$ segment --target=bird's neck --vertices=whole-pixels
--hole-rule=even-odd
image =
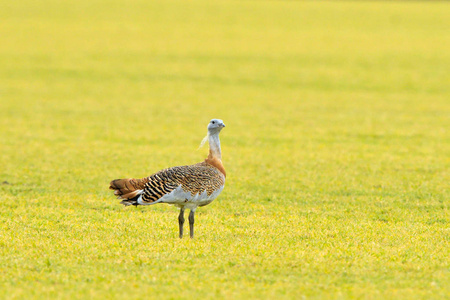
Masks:
[[[226,173],[223,165],[221,159],[221,151],[220,144],[219,135],[218,133],[209,136],[209,146],[210,144],[209,154],[205,161],[209,164],[215,167],[226,176]]]
[[[217,132],[216,134],[210,135],[209,138],[209,145],[210,147],[209,154],[208,158],[217,158],[221,160],[221,151],[220,144],[219,135]]]

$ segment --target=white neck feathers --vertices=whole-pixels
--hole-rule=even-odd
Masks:
[[[221,159],[221,150],[220,146],[219,133],[217,132],[218,133],[214,133],[208,136],[208,140],[210,148],[210,155],[219,159]]]

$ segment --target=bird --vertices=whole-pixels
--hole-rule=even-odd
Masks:
[[[218,197],[223,190],[225,185],[226,172],[222,160],[219,134],[225,126],[224,122],[220,119],[212,119],[207,126],[207,134],[200,144],[201,148],[208,140],[209,144],[209,153],[205,160],[202,162],[191,165],[177,166],[161,170],[147,177],[137,179],[133,178],[111,180],[109,189],[114,190],[114,193],[124,206],[128,206],[151,205],[159,203],[168,203],[180,208],[180,212],[178,217],[179,229],[179,239],[183,238],[184,213],[186,209],[190,209],[189,218],[190,237],[194,238],[194,217],[196,209],[209,204]]]

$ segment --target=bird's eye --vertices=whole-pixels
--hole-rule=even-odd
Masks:
[[[212,124],[215,124],[215,121],[212,121]]]

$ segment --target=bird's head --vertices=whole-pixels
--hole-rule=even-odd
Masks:
[[[200,144],[199,149],[203,146],[210,136],[218,135],[221,130],[221,129],[225,127],[225,125],[221,119],[212,119],[209,123],[207,128],[208,130],[207,134]]]
[[[225,127],[225,125],[221,119],[212,119],[209,123],[207,129],[208,127],[208,134],[212,135],[213,134],[218,133],[222,130],[221,129]]]

